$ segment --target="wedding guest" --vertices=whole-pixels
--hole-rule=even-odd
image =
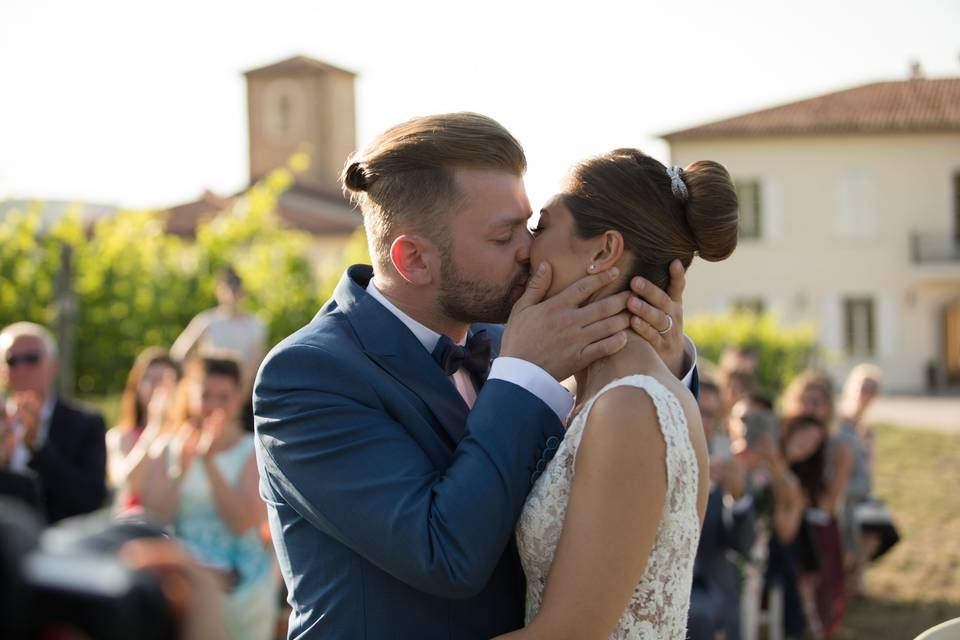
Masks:
[[[120,403],[120,411],[117,425],[107,433],[108,467],[110,482],[117,492],[115,501],[118,508],[122,510],[138,506],[149,449],[161,432],[180,374],[180,367],[165,350],[158,347],[149,347],[139,354],[129,372]]]
[[[813,638],[829,638],[838,628],[845,606],[842,549],[838,525],[832,514],[821,508],[829,491],[827,479],[827,465],[829,436],[826,424],[816,415],[803,414],[785,419],[782,430],[782,453],[801,485],[806,503],[804,523],[791,549],[798,568],[800,590],[808,631]]]
[[[748,488],[754,496],[760,515],[767,517],[773,534],[784,544],[790,544],[794,539],[802,519],[803,497],[799,483],[778,449],[775,435],[776,417],[771,413],[749,412],[739,419],[740,425],[731,429],[732,442],[731,450],[746,467]]]
[[[755,385],[755,375],[746,371],[736,370],[722,373],[721,384],[723,407],[725,416],[729,417],[734,405],[741,400],[748,397],[754,391]]]
[[[790,549],[802,529],[804,500],[798,480],[790,470],[778,447],[778,419],[766,403],[753,401],[747,396],[734,406],[728,426],[733,440],[731,448],[748,469],[747,477],[749,490],[753,498],[758,521],[764,533],[751,555],[754,562],[765,563],[764,581],[767,591],[778,585],[783,595],[784,626],[787,635],[801,635],[805,625],[794,562]]]
[[[174,343],[170,352],[173,358],[182,363],[199,354],[208,352],[233,353],[239,360],[241,368],[241,388],[245,401],[242,416],[246,429],[252,432],[252,384],[266,352],[267,342],[267,327],[261,319],[244,309],[245,289],[242,279],[232,267],[227,267],[219,274],[216,291],[218,306],[202,312],[195,316]]]
[[[272,637],[277,615],[277,584],[272,552],[265,547],[259,535],[259,526],[266,517],[265,506],[259,495],[253,436],[244,432],[239,420],[242,399],[240,366],[235,360],[209,355],[191,360],[179,385],[168,432],[151,452],[142,493],[143,508],[162,522],[171,524],[175,534],[203,565],[215,573],[227,595],[226,608],[227,621],[234,639],[264,640]]]
[[[91,512],[102,506],[106,496],[106,461],[104,420],[100,414],[58,397],[54,385],[58,368],[56,340],[44,327],[30,322],[17,322],[0,330],[0,383],[7,391],[7,408],[13,427],[13,440],[6,467],[13,472],[34,472],[42,485],[42,500],[48,523],[53,523],[68,517]]]
[[[721,371],[728,373],[735,371],[740,371],[753,376],[757,374],[759,357],[756,350],[751,347],[738,345],[727,345],[721,355],[719,366]]]
[[[812,416],[824,425],[827,435],[827,454],[825,472],[826,486],[819,498],[819,503],[812,505],[836,518],[845,498],[854,463],[854,453],[846,439],[837,437],[837,422],[832,380],[825,372],[810,370],[800,374],[788,387],[784,397],[784,417],[790,418],[802,415]]]
[[[772,413],[774,412],[774,402],[770,395],[763,391],[759,390],[755,390],[748,394],[745,399],[749,410]]]
[[[824,371],[809,369],[802,372],[791,381],[784,392],[782,404],[784,416],[789,417],[804,415],[812,416],[824,424],[828,431],[832,428],[835,417],[835,405],[833,393],[833,384],[829,376]]]
[[[7,413],[2,396],[0,396],[0,496],[10,497],[20,501],[39,513],[42,509],[42,498],[40,484],[35,474],[31,471],[19,473],[10,470],[8,465],[17,442],[12,422]]]
[[[863,571],[868,561],[876,555],[881,546],[881,538],[875,530],[862,530],[856,520],[857,507],[868,502],[872,496],[875,435],[865,417],[868,409],[879,393],[882,372],[877,366],[862,363],[853,369],[845,382],[841,402],[841,416],[838,440],[846,444],[852,453],[852,467],[841,514],[841,526],[849,571],[851,594],[855,596],[863,592]]]
[[[707,442],[711,456],[722,455],[730,456],[730,439],[727,433],[726,423],[723,418],[721,394],[718,386],[713,380],[706,378],[700,378],[700,392],[698,400],[699,407]]]
[[[688,623],[688,637],[692,640],[713,639],[718,631],[724,631],[726,640],[738,640],[740,636],[739,606],[741,582],[738,570],[728,557],[728,551],[746,558],[753,543],[756,525],[752,497],[746,490],[746,467],[739,459],[730,456],[729,444],[725,450],[710,454],[711,486],[695,562]],[[711,380],[701,380],[699,404],[707,442],[714,441],[715,430],[722,427],[719,414],[720,404],[719,390]]]

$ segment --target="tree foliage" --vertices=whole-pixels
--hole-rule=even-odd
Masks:
[[[749,313],[732,313],[734,314],[702,315],[692,317],[684,321],[684,331],[695,343],[700,358],[716,363],[726,346],[734,345],[752,348],[758,355],[758,384],[765,391],[775,396],[779,395],[792,378],[811,365],[817,353],[817,343],[813,327],[805,326],[785,328],[774,314],[757,315]]]
[[[325,277],[315,272],[310,260],[311,239],[307,233],[285,228],[274,212],[278,196],[293,182],[292,170],[285,168],[273,172],[239,197],[229,210],[199,225],[195,242],[165,233],[161,213],[123,210],[85,230],[77,209],[44,229],[41,202],[8,214],[0,222],[0,327],[18,320],[30,320],[54,329],[57,315],[56,287],[63,245],[73,248],[73,286],[77,300],[75,355],[76,390],[82,394],[119,392],[129,368],[138,351],[149,345],[169,346],[196,313],[215,304],[215,279],[220,268],[231,264],[243,278],[248,298],[247,306],[268,322],[270,338],[274,343],[309,321],[322,302]],[[295,155],[290,164],[299,170],[304,164],[304,158]]]
[[[63,245],[72,246],[74,255],[73,284],[79,302],[76,323],[76,390],[82,394],[115,393],[122,388],[124,377],[137,353],[148,345],[169,346],[196,313],[215,304],[215,279],[219,269],[231,264],[243,278],[248,296],[247,306],[268,322],[270,343],[275,343],[309,321],[336,286],[344,265],[370,261],[362,227],[348,240],[340,266],[325,273],[317,273],[310,260],[311,238],[305,233],[285,228],[274,212],[278,196],[293,182],[292,170],[304,167],[305,159],[299,155],[292,158],[288,168],[279,169],[241,195],[229,210],[199,225],[195,242],[165,233],[161,213],[124,210],[85,229],[77,209],[47,228],[42,225],[42,202],[9,214],[0,221],[0,326],[19,320],[29,320],[54,328],[57,314],[56,287]],[[740,315],[699,316],[686,320],[685,331],[693,340],[702,359],[717,361],[724,347],[731,344],[754,347],[759,357],[759,384],[774,395],[810,363],[816,352],[815,332],[809,327],[786,329],[772,316]]]

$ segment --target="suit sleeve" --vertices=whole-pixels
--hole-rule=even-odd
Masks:
[[[76,440],[76,448],[72,451],[63,450],[56,440],[49,438],[42,448],[34,454],[30,464],[43,478],[45,492],[59,505],[71,514],[89,513],[102,506],[106,496],[106,463],[105,422],[100,414],[82,414],[75,424],[65,425],[69,429],[79,429],[83,435]]]
[[[756,525],[756,515],[751,496],[731,507],[724,506],[723,530],[724,538],[724,545],[728,548],[735,551],[744,557],[748,556],[755,539]]]
[[[550,435],[562,436],[561,422],[549,407],[521,387],[501,380],[490,380],[481,391],[468,420],[468,430],[446,471],[439,471],[403,425],[388,415],[367,379],[316,347],[296,346],[272,354],[262,369],[255,396],[258,456],[262,480],[273,494],[292,505],[307,521],[391,575],[419,590],[444,597],[468,597],[482,590],[509,541],[531,484],[531,470]]]

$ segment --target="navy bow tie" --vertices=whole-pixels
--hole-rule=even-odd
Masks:
[[[441,337],[432,353],[433,357],[441,367],[448,375],[452,375],[462,367],[472,374],[478,383],[482,384],[486,380],[490,367],[491,344],[486,330],[482,330],[469,337],[463,347],[455,344],[446,336]]]

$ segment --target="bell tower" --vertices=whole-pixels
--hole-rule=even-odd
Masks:
[[[301,150],[307,151],[311,159],[310,168],[297,176],[297,184],[309,190],[327,194],[340,193],[337,177],[347,158],[356,148],[354,73],[305,56],[296,56],[277,63],[245,72],[247,88],[250,182],[255,182],[273,169],[285,164],[291,155]]]

